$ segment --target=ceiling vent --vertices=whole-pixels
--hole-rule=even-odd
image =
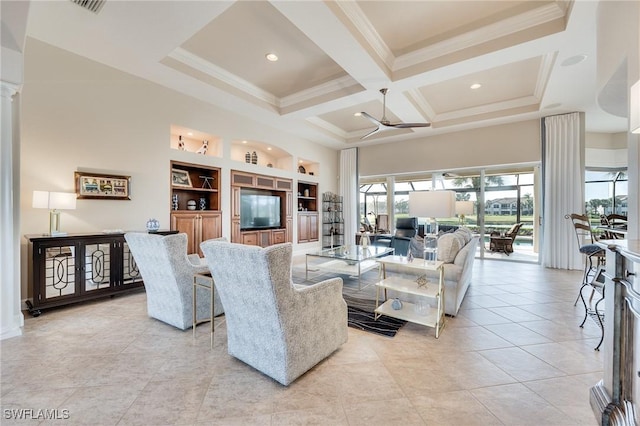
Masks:
[[[71,2],[76,4],[90,11],[95,13],[99,13],[103,6],[106,1],[107,0],[70,0]]]

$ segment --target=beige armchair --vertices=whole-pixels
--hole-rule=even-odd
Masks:
[[[183,233],[164,236],[156,234],[140,233],[126,233],[125,238],[141,274],[146,291],[148,315],[180,329],[185,330],[192,327],[193,299],[193,276],[195,272],[208,272],[208,266],[196,255],[187,256],[187,236]],[[206,289],[199,288],[197,295],[197,319],[207,319],[210,314],[210,295]],[[221,315],[224,311],[216,290],[214,293],[214,316]]]
[[[332,353],[347,341],[347,306],[342,296],[342,278],[334,278],[309,286],[299,286],[291,282],[292,245],[288,243],[263,248],[210,240],[200,244],[207,261],[224,306],[227,327],[228,353],[286,386]]]

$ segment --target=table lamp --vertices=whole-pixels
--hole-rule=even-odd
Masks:
[[[33,193],[32,208],[45,208],[50,210],[50,223],[49,234],[52,236],[68,235],[60,230],[60,213],[57,209],[66,210],[72,210],[76,208],[76,193],[69,193],[42,191],[34,191]]]
[[[437,218],[449,218],[455,214],[455,192],[446,190],[434,190],[430,191],[409,192],[409,211],[411,216],[430,218],[430,233],[437,234],[438,230]]]
[[[455,212],[458,216],[460,221],[460,225],[463,226],[465,225],[465,216],[473,213],[474,205],[473,201],[462,200],[464,201],[455,201]]]

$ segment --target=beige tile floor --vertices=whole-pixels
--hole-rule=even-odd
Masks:
[[[144,292],[48,311],[36,319],[26,315],[24,336],[1,341],[1,424],[170,425],[287,425],[291,424],[362,425],[582,425],[597,424],[588,402],[588,391],[601,377],[601,354],[594,350],[600,331],[590,320],[584,329],[578,328],[583,310],[573,305],[581,273],[545,269],[537,265],[486,260],[475,263],[473,284],[457,317],[449,318],[441,337],[436,340],[432,329],[407,323],[393,339],[349,329],[349,340],[342,348],[286,388],[227,355],[225,317],[217,317],[214,349],[209,350],[208,325],[199,326],[195,341],[190,331],[183,332],[147,317]],[[7,409],[68,409],[68,420],[16,421],[6,418]],[[296,259],[296,270],[299,274],[305,259]]]

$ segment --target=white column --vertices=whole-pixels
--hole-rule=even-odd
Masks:
[[[0,340],[21,335],[24,318],[21,311],[20,292],[20,260],[19,179],[18,175],[19,165],[19,153],[17,139],[17,112],[13,104],[13,98],[18,92],[18,86],[5,82],[0,82],[1,139],[0,144],[0,266]]]
[[[395,208],[394,204],[395,182],[395,176],[387,176],[386,182],[387,184],[387,200],[386,198],[387,206],[387,212],[389,219],[389,227],[392,234],[395,232]]]

